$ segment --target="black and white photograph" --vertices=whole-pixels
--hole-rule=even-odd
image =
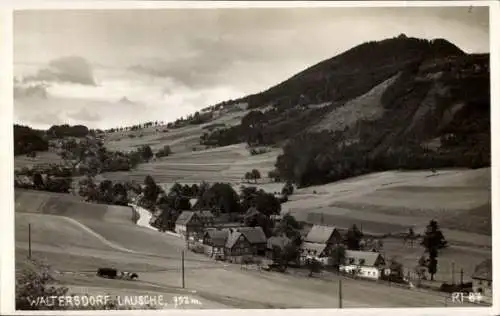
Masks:
[[[13,151],[15,262],[15,307],[17,311],[239,309],[466,308],[490,310],[493,304],[492,151],[491,136],[490,5],[483,5],[383,6],[326,6],[319,2],[308,6],[234,6],[133,8],[120,8],[13,9]]]

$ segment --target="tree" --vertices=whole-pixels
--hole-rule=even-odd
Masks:
[[[152,150],[150,146],[149,145],[145,145],[140,148],[140,152],[141,156],[144,161],[149,161],[154,155]]]
[[[79,184],[78,194],[83,197],[85,197],[86,201],[98,201],[99,199],[99,192],[96,184],[91,176],[87,176],[79,181],[78,186]]]
[[[336,245],[332,250],[330,254],[330,259],[331,257],[333,267],[334,267],[337,272],[339,271],[341,266],[345,264],[346,258],[346,250],[345,246],[341,245]]]
[[[108,180],[103,180],[105,181],[100,182],[98,187],[99,195],[99,202],[102,202],[107,204],[111,204],[114,202],[113,185],[112,181]]]
[[[247,182],[250,182],[251,178],[252,180],[252,176],[251,172],[246,172],[244,176],[245,180],[247,180]]]
[[[279,182],[281,180],[280,177],[279,172],[275,169],[268,172],[268,178],[272,179],[275,182]]]
[[[288,196],[293,194],[294,190],[294,188],[293,184],[289,181],[288,180],[282,189],[281,193]]]
[[[143,193],[145,208],[149,208],[153,207],[161,191],[161,190],[156,183],[153,178],[149,175],[145,177],[144,184],[145,185]]]
[[[244,211],[248,210],[251,207],[255,207],[262,213],[267,216],[275,214],[279,214],[281,210],[281,203],[273,194],[267,193],[263,190],[259,190],[255,187],[242,187],[241,192],[241,209]]]
[[[355,224],[348,230],[347,234],[346,239],[347,248],[350,250],[359,250],[360,248],[360,243],[363,236],[362,232],[358,229],[356,225]]]
[[[112,190],[114,199],[113,203],[117,205],[127,206],[128,204],[128,196],[127,191],[124,185],[120,183],[115,183]]]
[[[29,152],[25,155],[29,158],[36,158],[37,156],[37,155],[36,151],[31,151]]]
[[[422,245],[429,254],[428,270],[431,276],[431,280],[434,280],[434,276],[437,271],[437,264],[438,250],[446,246],[446,241],[438,225],[437,221],[431,220],[428,225],[422,242]]]
[[[253,169],[251,172],[251,178],[254,179],[255,183],[257,183],[257,180],[261,178],[261,174],[260,173],[257,169]]]
[[[49,267],[38,262],[34,261],[30,261],[28,266],[22,269],[16,276],[16,309],[21,310],[33,310],[56,309],[62,309],[54,303],[54,306],[47,304],[36,306],[30,303],[30,300],[34,300],[38,297],[62,296],[66,296],[69,288],[61,287],[54,287],[52,285],[55,280],[50,273]]]
[[[158,158],[163,157],[164,157],[168,156],[172,154],[172,151],[169,145],[165,145],[164,147],[157,152],[155,156]]]
[[[255,198],[255,205],[258,210],[263,214],[267,216],[276,215],[280,214],[281,208],[281,204],[279,201],[273,194],[264,192],[265,191],[258,191],[258,193]]]
[[[39,172],[35,172],[33,175],[33,182],[35,189],[36,189],[40,190],[44,188],[44,184],[42,175]]]
[[[239,196],[229,183],[214,183],[211,187],[206,190],[198,200],[196,207],[197,209],[204,208],[213,209],[217,209],[224,213],[240,213],[240,207]],[[200,188],[200,192],[204,190]]]
[[[169,195],[175,195],[179,196],[182,195],[183,191],[183,186],[176,182],[171,188],[169,192]]]
[[[306,260],[306,265],[309,271],[309,277],[313,277],[313,273],[317,273],[321,272],[322,264],[317,260],[313,258],[310,258]]]
[[[283,218],[275,228],[275,235],[284,235],[290,239],[297,245],[301,245],[301,235],[300,231],[302,227],[301,227],[300,223],[290,214],[288,213],[284,215],[283,214]]]

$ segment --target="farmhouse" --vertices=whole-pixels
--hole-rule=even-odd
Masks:
[[[314,225],[305,237],[300,249],[301,253],[301,261],[305,261],[307,259],[313,258],[321,262],[326,265],[330,264],[329,263],[329,256],[331,251],[336,244],[340,244],[342,241],[342,237],[338,230],[334,227],[328,226]]]
[[[472,284],[474,292],[479,293],[483,295],[488,297],[492,297],[492,259],[487,259],[476,266],[475,270],[472,276],[473,284]]]
[[[330,226],[314,225],[311,229],[306,236],[304,241],[310,243],[333,245],[338,244],[342,242],[342,237],[338,230],[334,227]]]
[[[204,228],[213,226],[213,214],[209,211],[183,211],[179,216],[175,224],[175,232],[187,238],[193,237],[202,233]]]
[[[326,244],[315,243],[303,242],[300,249],[301,255],[301,260],[303,263],[308,259],[312,258],[319,261],[325,265],[329,265],[330,261],[329,255],[331,250],[330,246]]]
[[[233,229],[232,228],[229,232],[227,240],[224,249],[224,254],[226,259],[233,263],[242,263],[243,257],[248,256],[252,254],[252,246],[248,239],[246,238],[244,234]]]
[[[264,233],[261,227],[240,227],[235,229],[244,235],[246,239],[250,242],[251,246],[251,250],[252,254],[260,255],[264,255],[267,247],[267,238]]]
[[[350,250],[346,250],[345,255],[345,265],[340,265],[340,271],[348,273],[361,277],[369,278],[374,279],[379,279],[381,276],[383,267],[385,266],[385,261],[381,254],[377,252],[356,251]]]
[[[210,229],[204,232],[203,239],[203,245],[205,253],[211,257],[224,258],[224,251],[225,247],[229,234],[229,230],[227,229],[220,230],[214,229]]]

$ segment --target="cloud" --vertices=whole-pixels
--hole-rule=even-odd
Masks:
[[[45,84],[39,83],[32,85],[23,85],[17,82],[14,85],[14,98],[23,98],[28,97],[45,99],[48,98],[47,86]]]
[[[82,122],[96,122],[101,120],[102,119],[99,114],[91,112],[86,108],[82,108],[78,111],[67,114],[67,117],[74,120]]]
[[[63,57],[53,60],[49,63],[48,67],[40,69],[36,75],[25,78],[25,81],[67,82],[85,85],[96,85],[92,67],[88,61],[81,57],[77,56],[70,56],[68,57]]]

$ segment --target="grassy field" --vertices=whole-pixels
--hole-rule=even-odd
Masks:
[[[49,164],[54,163],[56,164],[64,162],[55,152],[48,151],[46,152],[37,152],[37,156],[34,158],[26,157],[26,155],[20,155],[15,157],[14,162],[14,169],[20,169],[25,167],[30,168],[35,165],[42,164]]]
[[[491,258],[491,229],[486,229],[491,223],[491,169],[485,168],[476,170],[439,170],[434,174],[429,171],[391,171],[371,174],[319,186],[297,189],[288,202],[282,205],[282,211],[291,213],[299,219],[337,226],[342,229],[356,224],[368,233],[390,233],[407,231],[410,226],[420,233],[431,218],[438,219],[451,246],[440,253],[437,280],[451,282],[451,267],[454,262],[455,273],[464,268],[464,279],[468,280],[476,264],[486,258]],[[163,293],[178,293],[180,281],[180,257],[185,245],[181,239],[137,226],[132,221],[131,209],[84,203],[71,196],[16,190],[16,264],[21,265],[27,254],[27,225],[32,223],[33,256],[43,259],[60,271],[81,271],[84,276],[66,275],[59,276],[66,284],[96,292],[110,289],[117,292],[119,288],[136,293],[148,293],[154,286]],[[104,145],[113,150],[130,150],[149,143],[154,151],[169,144],[174,152],[171,156],[140,165],[133,171],[101,174],[103,179],[143,182],[146,175],[150,175],[167,190],[173,183],[230,182],[236,190],[242,185],[256,185],[270,192],[280,191],[284,183],[272,183],[265,177],[272,168],[281,150],[275,149],[266,154],[251,156],[243,144],[211,149],[192,151],[204,131],[203,126],[190,126],[163,132],[161,127],[131,132],[119,132],[108,136]],[[190,252],[186,254],[186,287],[197,291],[197,298],[206,302],[206,306],[247,308],[288,307],[337,307],[337,283],[285,274],[245,271],[233,266],[225,266]],[[346,307],[380,307],[443,306],[443,299],[435,294],[414,292],[361,281],[345,280],[344,294]],[[403,247],[401,240],[386,239],[384,245],[386,258],[395,257],[411,270],[422,253],[422,247]],[[95,278],[92,271],[102,266],[114,266],[120,269],[141,271],[141,282],[124,284]],[[16,167],[27,166],[34,163],[56,162],[58,158],[54,153],[39,153],[38,158],[15,157]],[[248,184],[243,178],[245,173],[253,168],[260,170],[263,177],[257,184]],[[210,123],[236,124],[244,112],[239,112]]]
[[[96,218],[71,218],[82,225],[67,225],[65,217],[38,213],[27,213],[16,209],[16,267],[21,267],[27,255],[27,223],[33,223],[32,247],[33,257],[50,264],[57,274],[59,282],[94,294],[112,290],[114,295],[125,291],[145,295],[152,292],[152,286],[162,293],[179,293],[181,264],[180,255],[185,246],[183,241],[175,237],[129,223],[106,222]],[[241,270],[238,265],[227,265],[213,261],[202,255],[186,252],[185,259],[187,289],[195,291],[196,297],[207,302],[207,308],[224,306],[240,308],[249,308],[338,307],[336,299],[338,286],[337,282],[285,274]],[[344,280],[344,307],[443,306],[442,297],[434,293],[411,291],[363,281]],[[96,268],[108,266],[139,272],[140,282],[131,282],[104,280],[95,277]],[[92,214],[94,210],[89,205],[87,212]],[[121,251],[122,247],[133,252]],[[99,245],[104,239],[108,242]],[[114,288],[121,288],[114,293]]]

